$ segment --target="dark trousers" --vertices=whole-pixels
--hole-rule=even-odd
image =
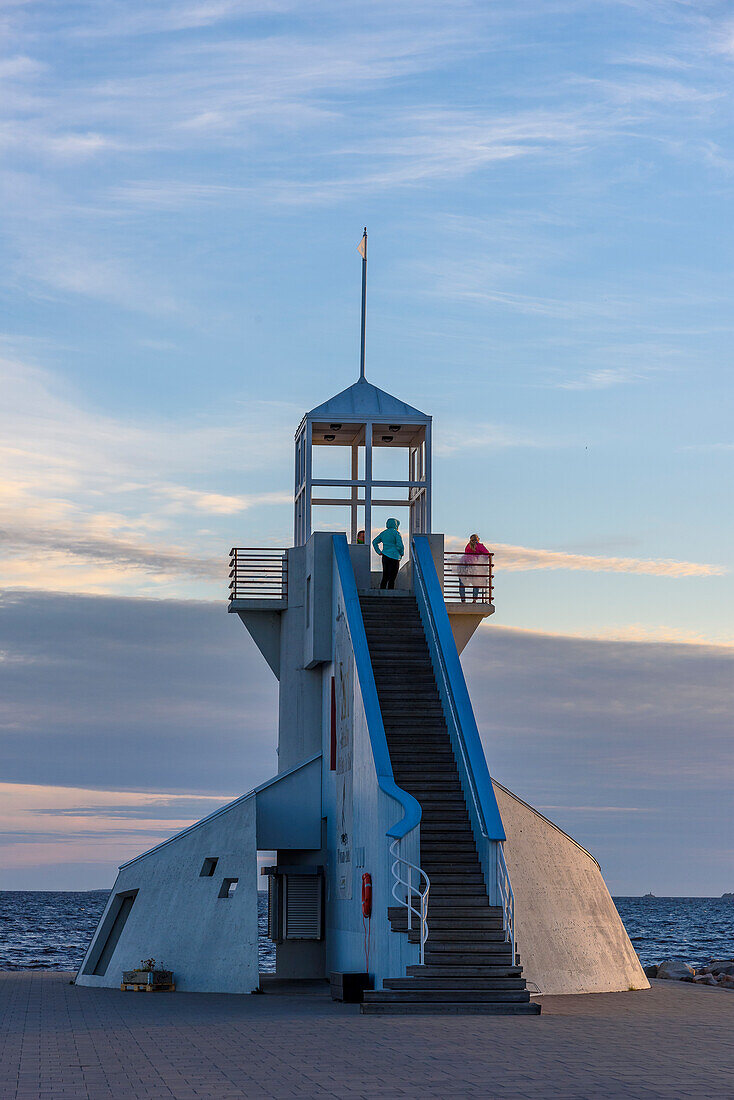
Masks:
[[[398,559],[392,558],[382,554],[382,560],[383,574],[380,589],[394,589],[400,563]]]

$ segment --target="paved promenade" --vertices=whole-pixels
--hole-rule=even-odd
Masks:
[[[0,1097],[4,1100],[201,1100],[240,1098],[459,1098],[468,1097],[588,1100],[595,1098],[730,1098],[734,1096],[734,992],[661,981],[645,992],[544,998],[542,1017],[361,1017],[356,1007],[335,1005],[325,996],[269,994],[258,996],[124,993],[71,986],[68,975],[51,972],[1,973],[0,978]]]

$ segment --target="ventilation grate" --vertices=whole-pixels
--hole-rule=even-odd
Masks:
[[[320,939],[322,919],[322,879],[320,875],[298,875],[288,874],[285,878],[286,887],[285,908],[285,938],[290,939]]]

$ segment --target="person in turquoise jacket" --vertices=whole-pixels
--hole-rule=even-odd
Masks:
[[[404,553],[404,547],[402,538],[399,532],[399,520],[389,517],[385,529],[374,539],[372,544],[375,550],[382,558],[383,574],[380,589],[394,589],[401,559]]]

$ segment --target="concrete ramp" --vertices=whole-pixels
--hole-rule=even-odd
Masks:
[[[649,984],[605,884],[599,865],[590,854],[559,828],[500,784],[492,780],[506,834],[505,854],[514,892],[517,942],[528,987],[549,994],[572,994],[649,989]]]

